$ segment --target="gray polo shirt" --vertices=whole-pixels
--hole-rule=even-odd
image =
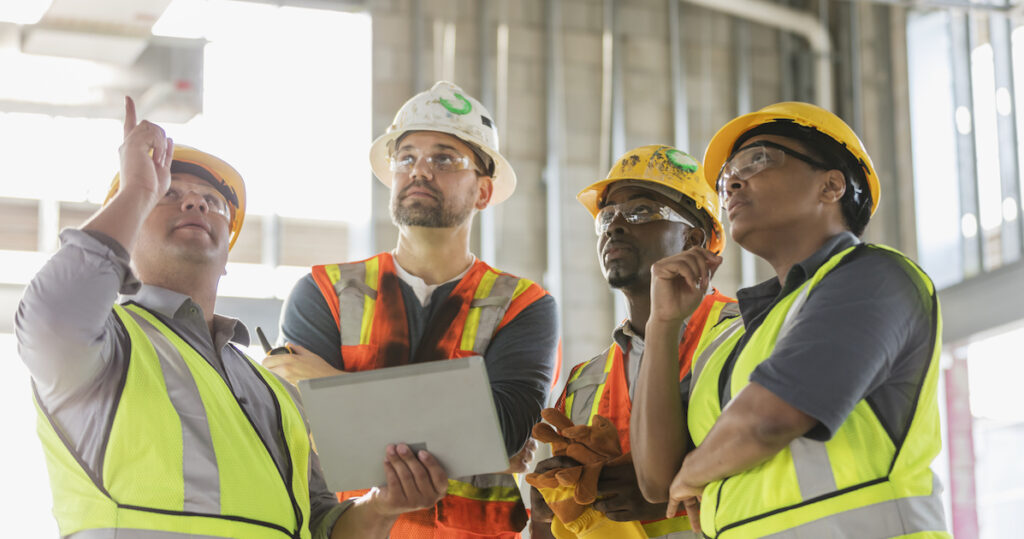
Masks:
[[[910,262],[891,252],[864,247],[849,255],[812,290],[803,308],[794,319],[790,331],[777,342],[770,356],[757,366],[750,378],[791,405],[820,421],[806,436],[812,439],[827,440],[836,432],[859,401],[866,399],[895,443],[901,443],[914,410],[918,392],[930,362],[936,336],[937,307]],[[861,242],[853,233],[845,232],[831,238],[816,252],[790,270],[783,286],[775,278],[737,292],[737,298],[747,333],[735,348],[726,366],[726,374],[731,371],[738,353],[777,302],[805,282],[833,255]],[[724,381],[720,389],[723,407],[730,397]]]
[[[87,466],[100,470],[106,438],[130,350],[129,337],[111,308],[120,293],[153,313],[200,353],[222,376],[268,446],[277,467],[287,478],[289,463],[269,388],[235,345],[248,346],[250,336],[244,325],[236,319],[215,315],[212,336],[200,307],[187,296],[163,288],[141,284],[130,270],[128,252],[114,240],[99,233],[68,229],[61,233],[62,246],[33,279],[25,291],[14,320],[19,353],[31,374],[42,404]],[[311,512],[309,526],[314,538],[326,538],[348,504],[339,504],[324,482],[317,455],[310,450],[309,489]],[[302,412],[297,391],[286,382],[293,399]]]

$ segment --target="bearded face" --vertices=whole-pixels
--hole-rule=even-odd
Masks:
[[[461,192],[457,191],[445,193],[433,182],[422,180],[413,180],[400,191],[393,191],[390,210],[392,221],[399,226],[415,226],[431,228],[448,228],[462,225],[471,215],[474,208],[476,188],[475,183],[464,187]]]
[[[461,226],[470,219],[475,209],[485,208],[490,195],[490,178],[480,174],[472,149],[458,138],[445,133],[430,131],[416,131],[401,137],[391,157],[393,174],[390,207],[392,221],[399,226],[411,226],[433,228],[448,228]]]

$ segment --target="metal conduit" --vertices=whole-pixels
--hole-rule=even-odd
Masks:
[[[546,161],[543,176],[546,191],[547,229],[546,233],[547,253],[547,270],[545,276],[545,286],[558,303],[558,318],[561,325],[562,318],[561,307],[564,303],[562,284],[563,269],[562,256],[562,185],[564,137],[564,114],[563,105],[564,95],[563,75],[561,3],[557,0],[547,0],[545,6],[547,21],[545,29],[545,43],[547,51],[546,64]]]
[[[815,56],[815,103],[828,110],[833,110],[833,85],[832,48],[828,28],[813,15],[776,4],[755,0],[731,0],[724,2],[717,0],[681,0],[687,3],[789,32],[801,36],[807,40]]]

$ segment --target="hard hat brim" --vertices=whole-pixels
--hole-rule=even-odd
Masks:
[[[508,161],[499,153],[494,151],[480,143],[465,140],[460,134],[451,129],[447,129],[434,124],[403,126],[403,130],[386,133],[375,139],[371,145],[369,156],[372,170],[376,178],[390,189],[392,182],[393,173],[390,169],[389,158],[389,147],[398,138],[404,134],[413,131],[433,131],[447,134],[457,138],[465,143],[472,144],[485,153],[494,161],[493,190],[488,206],[493,206],[507,199],[514,192],[517,181],[515,173]]]

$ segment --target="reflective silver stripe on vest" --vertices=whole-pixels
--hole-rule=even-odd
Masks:
[[[499,274],[496,279],[487,298],[473,299],[471,307],[480,307],[480,316],[473,348],[474,352],[481,355],[485,352],[496,329],[505,314],[519,280],[519,278],[506,274]]]
[[[360,344],[365,297],[376,299],[377,293],[365,283],[366,273],[365,263],[350,263],[338,265],[340,277],[334,286],[339,302],[340,336],[342,346],[351,346]]]
[[[102,529],[97,529],[85,530],[66,536],[65,539],[183,539],[187,538],[192,539],[223,539],[222,536],[199,535],[195,534],[141,529],[107,528]]]
[[[586,425],[590,418],[593,402],[598,386],[606,381],[605,362],[609,353],[609,348],[600,355],[596,356],[580,369],[583,370],[577,378],[568,383],[566,390],[566,395],[574,395],[570,418],[575,425]],[[582,389],[588,389],[581,393]]]
[[[777,334],[775,341],[777,343],[783,339],[790,330],[794,320],[801,310],[809,296],[812,287],[806,282],[803,288],[790,307]]]
[[[183,455],[182,464],[184,491],[183,511],[220,514],[220,495],[219,473],[207,416],[197,385],[179,351],[159,330],[130,308],[125,309],[139,325],[154,348],[158,357],[169,399],[181,422]]]
[[[486,489],[500,487],[519,487],[512,474],[478,474],[480,475],[467,476],[452,478],[458,481],[469,484],[480,489]]]
[[[941,499],[939,495],[940,488],[935,488],[930,496],[900,498],[853,509],[832,515],[774,534],[763,537],[773,539],[817,539],[825,537],[833,539],[883,539],[915,533],[931,531],[942,532],[946,530]]]
[[[724,305],[720,312],[716,325],[726,319],[741,316],[741,313],[737,302],[729,302]]]
[[[667,534],[649,538],[651,539],[701,539],[703,536],[696,533],[691,530],[687,530],[683,531],[679,531],[673,532]]]
[[[814,441],[804,437],[799,437],[789,444],[802,500],[808,500],[837,490],[835,480],[826,446],[823,442]]]
[[[703,369],[716,350],[737,331],[743,326],[742,318],[736,317],[731,324],[729,328],[721,333],[712,343],[708,345],[691,365],[691,372],[689,392],[689,397],[692,401],[692,396],[698,379]]]
[[[808,500],[837,490],[834,475],[827,449],[824,443],[801,437],[792,441],[789,445],[802,499]],[[776,341],[781,340],[791,329],[795,318],[802,309],[811,291],[811,287],[805,285],[792,304],[784,319],[777,336]]]

